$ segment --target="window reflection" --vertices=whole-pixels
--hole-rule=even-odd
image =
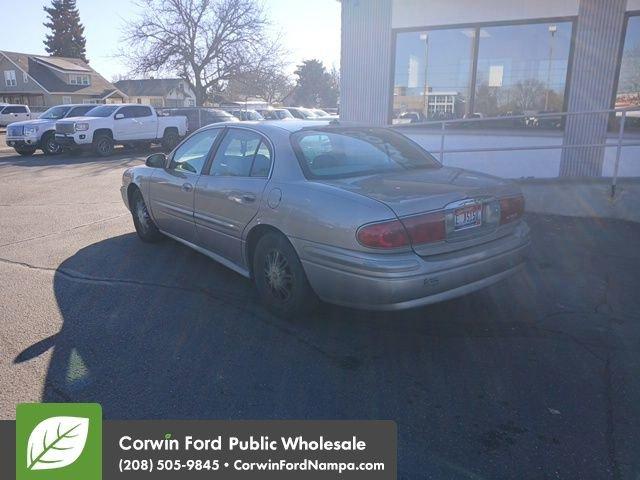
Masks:
[[[635,106],[640,106],[640,16],[629,17],[624,45],[616,98],[615,107],[619,108]],[[625,127],[640,128],[640,112],[628,112]]]
[[[503,126],[558,128],[562,125],[560,116],[542,117],[541,114],[563,111],[566,81],[571,43],[572,23],[567,21],[503,26],[429,30],[421,32],[405,32],[397,34],[393,113],[393,123],[415,123],[431,120],[525,115],[523,120],[505,122]],[[477,54],[473,53],[477,35]],[[474,85],[474,64],[476,68]]]
[[[545,118],[536,116],[537,114],[563,111],[564,96],[571,40],[571,23],[566,22],[480,28],[475,100],[474,111],[489,117],[517,115],[528,115],[521,123],[527,126],[538,127],[560,127],[560,117]]]
[[[467,113],[472,67],[472,52],[475,29],[452,29],[402,33],[397,34],[394,94],[394,115],[395,123],[413,123],[421,121],[440,119],[459,118]]]

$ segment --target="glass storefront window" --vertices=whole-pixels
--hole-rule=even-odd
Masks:
[[[445,119],[525,115],[526,119],[511,122],[504,126],[541,127],[559,128],[561,124],[561,117],[539,117],[540,113],[563,112],[565,90],[571,45],[572,21],[541,23],[403,32],[396,34],[396,55],[393,100],[393,123],[411,123]]]
[[[618,88],[616,93],[615,108],[621,108],[635,106],[640,106],[640,16],[631,16],[628,20],[618,83]],[[640,127],[640,111],[634,112],[627,112],[627,117],[626,126],[634,128]]]
[[[464,116],[468,107],[472,67],[472,53],[475,29],[453,29],[400,33],[396,36],[396,55],[394,92],[394,123],[406,123],[447,118],[459,118]]]
[[[474,111],[487,117],[517,115],[532,115],[522,122],[544,123],[548,126],[559,126],[559,118],[535,118],[536,113],[563,112],[564,96],[571,43],[572,24],[568,22],[558,22],[481,28],[479,41]]]

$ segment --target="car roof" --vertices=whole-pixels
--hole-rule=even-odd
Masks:
[[[266,122],[259,121],[231,122],[222,122],[205,126],[200,129],[201,130],[223,126],[228,126],[236,128],[248,127],[259,132],[266,133],[277,129],[292,132],[296,132],[305,129],[316,127],[325,127],[329,126],[331,122],[328,120],[307,120],[287,119],[285,120],[277,120]]]

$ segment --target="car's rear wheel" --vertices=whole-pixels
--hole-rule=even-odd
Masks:
[[[135,228],[140,239],[146,242],[153,243],[160,241],[164,238],[152,219],[140,190],[136,188],[131,195],[131,211]]]
[[[103,134],[96,137],[93,142],[93,149],[96,154],[102,157],[106,157],[111,155],[113,153],[114,145],[113,139],[109,135]]]
[[[52,132],[44,134],[41,140],[41,144],[42,150],[45,155],[56,155],[62,153],[63,149],[63,146],[55,141],[55,134]]]
[[[262,236],[256,246],[253,257],[253,277],[261,300],[272,313],[285,318],[295,318],[310,312],[317,305],[318,300],[308,281],[300,261],[294,249],[285,236],[274,232]]]
[[[17,147],[19,148],[15,148],[15,150],[19,155],[24,156],[31,156],[35,153],[36,149],[35,148],[27,147]]]
[[[178,133],[174,130],[168,130],[164,132],[162,140],[162,146],[165,151],[172,151],[179,142],[179,137]]]

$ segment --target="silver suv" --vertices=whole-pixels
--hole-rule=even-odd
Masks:
[[[12,123],[7,127],[6,138],[7,145],[14,148],[18,154],[25,156],[31,156],[37,149],[41,149],[45,155],[54,155],[62,152],[63,146],[57,143],[55,139],[55,123],[62,118],[84,116],[87,112],[96,107],[96,104],[71,104],[52,107],[46,111],[37,119]]]

